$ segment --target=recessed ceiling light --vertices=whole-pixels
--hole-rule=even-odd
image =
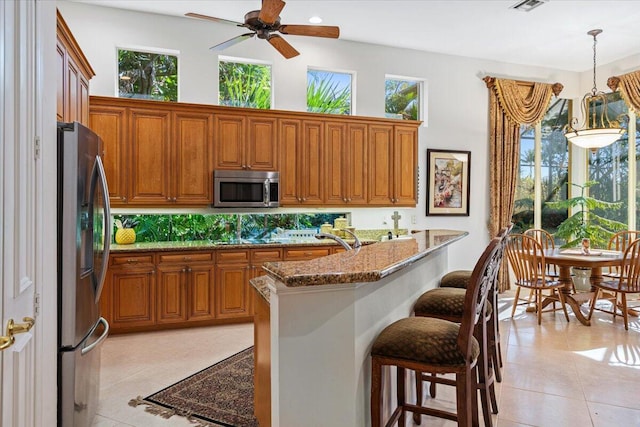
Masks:
[[[314,24],[318,24],[322,22],[322,18],[318,16],[313,16],[309,18],[309,22]]]

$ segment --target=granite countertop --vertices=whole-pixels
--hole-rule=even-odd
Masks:
[[[392,240],[361,247],[359,250],[354,250],[327,256],[307,261],[292,261],[268,262],[263,265],[263,269],[273,278],[281,282],[288,287],[295,287],[377,281],[425,257],[430,253],[466,236],[469,232],[453,230],[436,230],[415,231],[409,238]]]
[[[250,280],[251,284],[268,303],[270,302],[270,291],[269,286],[273,286],[273,279],[267,275],[263,275]]]
[[[264,241],[266,240],[252,241],[249,240],[237,242],[216,242],[207,240],[197,241],[180,241],[158,242],[145,242],[123,245],[115,244],[111,244],[110,248],[111,252],[158,251],[201,250],[214,249],[247,249],[259,247],[305,246],[315,246],[340,245],[333,240],[325,239],[322,240],[314,239],[303,240],[293,239],[291,240],[284,240]],[[373,240],[361,239],[362,245],[367,245],[376,242]],[[346,238],[345,241],[351,244],[355,241]]]

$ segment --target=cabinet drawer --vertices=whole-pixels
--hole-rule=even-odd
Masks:
[[[231,250],[227,251],[225,250],[221,250],[217,251],[217,255],[216,257],[217,263],[245,263],[245,264],[249,262],[249,250]]]
[[[331,250],[328,248],[305,248],[303,249],[285,249],[284,254],[284,260],[305,260],[317,258],[329,255]]]
[[[177,253],[163,254],[159,255],[159,263],[175,263],[196,262],[200,262],[213,261],[213,252],[183,252],[181,253]]]
[[[117,255],[111,255],[109,264],[112,266],[139,265],[144,264],[154,264],[154,256],[150,252],[145,254],[139,254]]]
[[[282,249],[276,248],[272,248],[268,249],[256,249],[252,250],[252,261],[255,263],[260,263],[268,261],[277,261],[282,260],[283,253]]]

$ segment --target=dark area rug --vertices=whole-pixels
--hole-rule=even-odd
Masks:
[[[129,406],[145,405],[145,411],[166,418],[176,415],[186,417],[190,422],[199,427],[223,426],[232,427],[257,427],[258,423],[254,417],[253,398],[253,373],[254,369],[253,346],[234,355],[145,398],[140,396],[129,401]]]

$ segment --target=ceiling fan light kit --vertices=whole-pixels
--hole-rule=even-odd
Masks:
[[[245,33],[211,47],[210,50],[221,51],[254,36],[268,41],[281,55],[288,59],[299,55],[298,51],[279,35],[272,33],[277,32],[282,34],[330,38],[338,38],[340,30],[338,26],[296,25],[281,24],[279,15],[286,3],[281,0],[263,0],[261,9],[248,12],[244,17],[244,23],[237,22],[195,13],[187,13],[185,16],[226,24],[230,24],[249,29],[251,33]]]
[[[593,37],[593,89],[583,97],[581,108],[582,114],[584,118],[584,124],[581,129],[576,129],[578,122],[578,118],[573,118],[568,126],[565,136],[571,143],[582,148],[590,149],[594,153],[598,149],[609,145],[616,141],[624,134],[625,130],[621,128],[619,119],[611,120],[608,115],[606,94],[597,90],[596,83],[596,37],[603,31],[600,29],[595,29],[588,32],[587,34]],[[598,114],[598,107],[600,111]]]

